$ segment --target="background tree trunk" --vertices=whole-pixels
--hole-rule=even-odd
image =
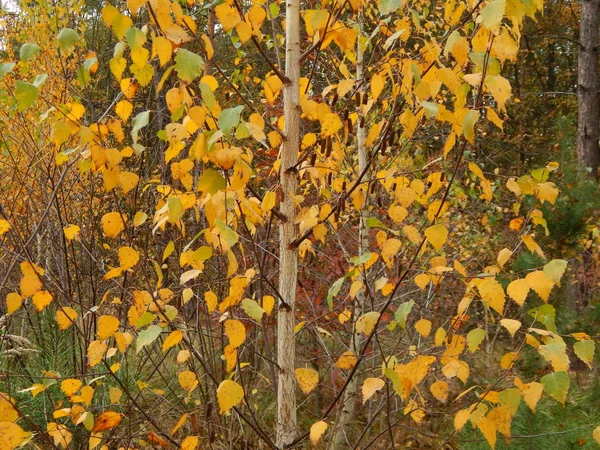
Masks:
[[[300,143],[300,117],[299,94],[300,64],[300,0],[288,0],[286,4],[286,44],[285,75],[288,79],[283,88],[284,102],[284,140],[281,148],[280,181],[284,196],[279,209],[287,220],[280,225],[280,258],[279,292],[286,303],[281,303],[278,312],[278,324],[277,339],[279,374],[278,380],[277,429],[277,444],[279,448],[284,448],[296,438],[296,402],[294,373],[295,365],[295,302],[298,266],[298,257],[296,249],[289,247],[296,234],[294,197],[298,186],[297,173],[294,169],[288,173],[287,169],[296,165]]]
[[[600,15],[600,0],[581,0],[580,45],[578,63],[578,122],[577,155],[580,166],[584,168],[591,168],[594,177],[598,177],[598,168],[600,161],[599,137],[600,117],[600,108],[598,92],[600,88],[598,72],[598,55]]]

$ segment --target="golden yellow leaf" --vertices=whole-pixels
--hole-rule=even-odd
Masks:
[[[127,122],[128,119],[133,111],[133,106],[129,101],[125,100],[122,100],[117,103],[115,107],[115,111],[116,113],[123,122]]]
[[[35,307],[38,312],[42,311],[44,309],[52,302],[53,298],[52,294],[47,291],[38,291],[32,296],[32,301]]]
[[[181,450],[194,450],[198,448],[199,442],[199,438],[196,436],[188,436],[182,441],[181,446]]]
[[[111,315],[103,315],[98,318],[97,325],[97,329],[96,333],[99,339],[102,340],[107,339],[113,335],[118,330],[120,322],[117,318]]]
[[[372,76],[370,84],[372,97],[375,102],[383,91],[385,83],[385,79],[380,75],[377,73]]]
[[[0,422],[0,449],[5,450],[12,450],[18,447],[27,439],[28,435],[20,426],[14,423],[10,422]]]
[[[469,409],[464,409],[457,412],[454,419],[454,426],[456,431],[460,431],[464,426],[466,424],[470,417],[470,413]]]
[[[102,218],[102,226],[104,234],[109,238],[114,238],[118,236],[125,228],[124,219],[122,215],[118,212],[111,212],[106,214]]]
[[[478,285],[478,289],[484,303],[493,309],[501,315],[503,315],[503,311],[505,302],[505,294],[501,284],[494,278],[490,277],[486,277],[485,279],[480,281]]]
[[[19,309],[22,305],[23,301],[23,297],[17,293],[13,292],[12,292],[8,294],[7,295],[6,299],[7,309],[7,315],[9,315],[13,313]]]
[[[425,338],[429,336],[431,331],[432,325],[431,321],[430,321],[426,319],[421,319],[415,323],[415,328],[418,333]]]
[[[497,431],[495,423],[486,417],[482,417],[477,423],[477,426],[480,430],[491,447],[494,450],[497,437]]]
[[[402,223],[407,216],[408,216],[408,212],[407,209],[402,206],[398,205],[393,205],[395,206],[390,207],[388,213],[390,217],[394,222],[394,223],[398,224]]]
[[[232,408],[237,406],[244,398],[244,390],[239,384],[231,380],[224,380],[219,385],[217,392],[217,398],[220,410],[219,413],[222,414],[229,412]]]
[[[88,359],[88,363],[89,367],[93,367],[100,363],[106,352],[107,348],[107,344],[99,340],[95,340],[89,344],[87,353]]]
[[[595,441],[599,444],[600,444],[600,425],[593,430],[592,435]]]
[[[56,311],[56,321],[59,329],[64,330],[70,327],[78,316],[78,313],[73,309],[69,307],[62,307]]]
[[[183,333],[179,330],[175,330],[164,340],[162,348],[163,352],[167,351],[170,348],[176,345],[181,341],[183,337]]]
[[[368,378],[363,382],[362,391],[363,400],[362,403],[364,404],[378,391],[383,388],[385,384],[384,380],[377,378]]]
[[[442,402],[446,402],[448,398],[449,389],[448,385],[445,381],[439,380],[435,382],[430,386],[430,391],[434,397],[438,400]]]
[[[215,7],[215,13],[225,32],[227,32],[235,27],[241,20],[240,16],[237,10],[226,3],[221,3]]]
[[[520,279],[511,282],[507,287],[507,293],[515,302],[521,306],[523,305],[526,299],[529,292],[530,288],[529,282],[525,279]]]
[[[241,42],[244,43],[248,41],[251,38],[252,34],[252,30],[251,25],[244,21],[239,21],[235,26],[236,31]]]
[[[107,411],[102,413],[96,418],[92,432],[98,432],[107,430],[113,428],[117,426],[121,423],[122,418],[121,414],[116,412],[111,411]]]
[[[110,402],[111,404],[115,404],[119,403],[123,393],[122,393],[121,389],[115,387],[111,387],[109,390],[109,394]]]
[[[512,337],[514,337],[515,333],[519,330],[521,326],[521,322],[517,320],[511,319],[501,319],[500,322],[501,325],[508,330]]]
[[[118,176],[119,184],[123,190],[123,193],[126,194],[136,187],[138,183],[139,179],[138,175],[132,172],[126,171],[121,171]]]
[[[233,319],[225,321],[224,327],[225,335],[228,337],[230,345],[236,348],[243,344],[246,339],[246,331],[243,323],[237,320]]]
[[[81,389],[80,394],[81,400],[86,406],[90,405],[93,398],[94,390],[91,386],[83,386]]]
[[[81,380],[70,378],[71,379],[66,379],[61,382],[61,389],[64,393],[66,395],[70,397],[71,396],[78,392],[82,385],[83,384]]]
[[[340,356],[336,362],[335,366],[343,370],[349,370],[353,369],[356,364],[357,364],[358,360],[357,356],[351,351],[346,351]]]
[[[191,371],[183,371],[178,374],[178,379],[180,384],[183,389],[189,392],[193,390],[198,385],[198,381],[197,377],[195,373]]]
[[[73,224],[63,228],[64,235],[67,240],[72,240],[79,236],[80,231],[80,227],[76,225]]]
[[[448,231],[445,226],[441,225],[435,225],[427,228],[424,233],[428,240],[433,246],[438,252],[446,242],[448,235]]]
[[[10,223],[6,220],[2,219],[0,219],[0,236],[6,233],[10,230],[11,227]]]
[[[206,305],[209,313],[212,313],[216,308],[218,303],[218,299],[215,293],[211,291],[207,291],[204,296]],[[267,311],[266,309],[265,307],[265,311]]]
[[[321,438],[324,434],[328,428],[328,424],[324,421],[320,421],[313,424],[310,429],[310,439],[313,446],[316,446]]]
[[[530,286],[540,297],[543,301],[547,303],[549,299],[550,293],[554,286],[554,282],[543,273],[545,272],[537,270],[539,271],[534,271],[527,274],[526,279]]]
[[[318,385],[319,379],[319,373],[313,369],[305,368],[299,368],[295,370],[295,376],[298,383],[300,387],[304,394],[308,394]]]
[[[360,318],[358,318],[355,325],[357,333],[362,333],[368,336],[372,333],[378,320],[380,316],[380,313],[374,311],[367,313],[363,314]]]
[[[139,259],[139,254],[136,250],[132,248],[127,246],[123,246],[118,249],[118,256],[121,270],[127,270],[133,267],[138,263]]]
[[[425,273],[421,273],[416,276],[414,280],[418,287],[422,290],[424,290],[431,280],[431,276]]]

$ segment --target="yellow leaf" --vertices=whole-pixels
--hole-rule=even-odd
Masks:
[[[114,238],[118,236],[125,228],[123,216],[118,212],[112,212],[105,214],[102,218],[102,226],[104,234],[109,238]]]
[[[499,253],[497,258],[497,262],[499,267],[502,268],[512,255],[512,251],[506,248],[503,248]]]
[[[527,297],[530,287],[529,282],[525,279],[521,279],[511,282],[507,287],[507,293],[515,302],[521,306],[523,305]]]
[[[198,381],[197,377],[195,373],[191,371],[186,371],[178,373],[178,379],[181,386],[185,391],[191,392],[198,385]]]
[[[218,303],[218,299],[215,293],[211,291],[207,291],[204,296],[206,305],[209,313],[212,313],[216,308]],[[265,310],[266,312],[266,307]]]
[[[530,235],[522,235],[521,238],[523,242],[526,246],[530,252],[535,253],[540,256],[540,257],[545,259],[545,256],[540,246],[534,241],[532,236]]]
[[[484,417],[477,422],[477,426],[480,430],[491,447],[494,450],[497,437],[497,431],[495,423],[486,417]]]
[[[120,323],[118,319],[111,315],[103,315],[99,317],[97,324],[97,333],[98,338],[102,340],[107,339],[113,335],[118,329]]]
[[[18,447],[27,439],[28,435],[20,426],[14,423],[8,422],[0,422],[0,449],[5,450],[12,450]]]
[[[505,301],[505,294],[501,284],[494,278],[488,277],[479,283],[478,289],[485,304],[493,309],[502,316],[503,312]]]
[[[300,387],[304,394],[309,394],[318,384],[319,380],[319,376],[318,372],[312,369],[306,368],[299,368],[295,370],[295,376],[298,383]]]
[[[385,384],[384,380],[377,378],[367,378],[364,382],[362,388],[362,393],[363,399],[362,403],[364,404],[378,391],[383,388]]]
[[[340,356],[336,362],[335,366],[343,370],[349,370],[353,369],[356,364],[357,364],[358,360],[357,356],[351,351],[346,351]]]
[[[22,305],[23,301],[23,297],[17,293],[12,292],[12,293],[7,294],[6,300],[7,308],[7,315],[9,315],[13,313],[19,309]]]
[[[115,111],[116,113],[123,122],[127,122],[128,119],[133,111],[133,106],[129,101],[125,100],[122,100],[117,103],[115,107]]]
[[[237,10],[226,3],[221,3],[215,7],[215,13],[225,32],[227,32],[235,27],[241,20],[240,16]]]
[[[0,392],[0,416],[3,422],[15,422],[19,419],[19,414],[14,405],[15,405],[14,400],[9,397],[8,394]]]
[[[542,345],[537,348],[538,352],[549,362],[551,363],[555,372],[568,372],[570,364],[569,358],[566,352],[566,345],[563,343],[551,343],[553,344]]]
[[[94,390],[91,386],[85,386],[81,388],[80,394],[81,400],[86,406],[90,405],[93,398]]]
[[[1,219],[0,222],[0,236],[6,233],[10,230],[11,226],[9,222],[7,220]]]
[[[431,280],[431,278],[428,274],[424,273],[421,273],[416,276],[414,280],[418,287],[423,291]]]
[[[66,239],[70,241],[74,239],[79,235],[80,231],[80,227],[72,224],[64,228],[63,229],[64,234]]]
[[[543,301],[547,303],[549,299],[550,293],[554,286],[554,282],[545,275],[543,271],[534,271],[527,274],[526,279],[530,286],[540,297]]]
[[[595,441],[599,444],[600,444],[600,426],[597,426],[593,431],[592,435]]]
[[[479,119],[480,115],[479,111],[475,110],[469,110],[465,116],[463,123],[463,135],[470,143],[474,145],[474,127],[476,123]]]
[[[141,211],[138,211],[134,217],[133,223],[135,227],[137,227],[141,225],[146,221],[148,217],[147,214]]]
[[[420,320],[416,322],[415,327],[416,331],[422,336],[426,338],[427,337],[428,337],[431,331],[432,325],[431,321],[430,321],[426,319],[420,319]]]
[[[109,393],[110,403],[113,404],[119,403],[120,400],[123,393],[122,393],[121,389],[114,387],[113,387],[109,389]]]
[[[501,325],[508,330],[512,337],[514,337],[515,333],[519,330],[521,326],[521,322],[517,320],[511,319],[503,319],[499,321]]]
[[[121,423],[122,418],[121,414],[116,412],[111,411],[107,411],[102,413],[96,418],[92,432],[99,432],[111,429],[117,426]]]
[[[460,431],[462,429],[469,419],[471,414],[469,410],[468,409],[464,409],[459,411],[458,411],[454,419],[454,426],[456,431]]]
[[[448,398],[449,388],[447,383],[441,380],[434,382],[430,387],[430,391],[434,397],[438,400],[442,402],[446,402]]]
[[[118,249],[118,256],[121,269],[127,270],[133,267],[138,263],[139,259],[139,254],[136,250],[132,248],[127,246],[123,246]]]
[[[390,207],[388,213],[391,219],[397,224],[402,223],[406,217],[407,217],[408,213],[407,209],[402,206],[398,205],[393,205],[395,206]]]
[[[229,412],[234,407],[238,405],[244,399],[244,390],[239,384],[231,380],[224,380],[219,385],[217,392],[217,398],[220,410],[219,413],[222,414]]]
[[[239,21],[235,26],[236,31],[241,42],[244,43],[246,42],[251,38],[252,34],[252,29],[250,25],[246,22],[244,21]]]
[[[225,335],[228,337],[230,345],[236,348],[243,344],[246,339],[246,331],[243,323],[237,320],[233,319],[234,320],[227,320],[224,325]]]
[[[38,291],[32,296],[32,301],[35,307],[38,312],[42,311],[44,309],[52,302],[53,298],[52,294],[47,291]]]
[[[59,329],[64,330],[70,327],[78,316],[78,313],[73,309],[69,307],[63,307],[56,311],[56,321]]]
[[[88,363],[89,367],[93,367],[100,363],[106,352],[107,348],[107,344],[101,341],[95,340],[89,344],[87,353],[88,359]]]
[[[183,336],[182,332],[179,330],[175,330],[164,340],[162,348],[163,352],[167,351],[170,348],[176,345],[182,340]]]
[[[66,395],[70,397],[71,396],[78,392],[82,385],[83,384],[81,380],[70,378],[72,379],[66,379],[61,382],[61,389],[65,394]]]
[[[181,450],[194,450],[198,448],[199,442],[199,438],[196,436],[188,436],[182,441],[181,446]]]
[[[314,447],[315,446],[316,446],[328,427],[327,423],[323,421],[320,421],[315,423],[311,426],[310,433],[310,439]]]
[[[442,247],[446,243],[448,235],[448,231],[445,226],[441,225],[435,225],[427,228],[424,233],[428,240],[434,247],[438,252]]]
[[[363,314],[360,318],[358,318],[355,325],[357,333],[362,333],[368,336],[372,333],[378,320],[380,316],[380,313],[374,311],[367,313]]]
[[[376,73],[372,76],[370,84],[372,97],[375,102],[383,91],[385,83],[385,79],[380,75]]]
[[[269,316],[271,315],[273,308],[275,304],[275,300],[274,297],[268,295],[263,297],[262,302],[262,306],[265,311],[266,315]]]
[[[119,173],[118,178],[119,184],[123,190],[123,193],[126,194],[136,187],[138,183],[139,179],[138,175],[132,172],[127,171],[123,171]]]
[[[162,67],[170,61],[172,57],[172,51],[173,49],[171,41],[164,37],[160,36],[154,36],[152,44],[152,54],[158,56],[159,60],[160,67]]]

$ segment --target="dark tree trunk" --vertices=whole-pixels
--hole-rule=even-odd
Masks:
[[[600,0],[581,0],[580,43],[578,66],[578,126],[577,155],[580,166],[584,168],[591,168],[594,177],[598,178],[598,168],[600,161],[599,135],[600,119],[600,107],[598,94],[600,86],[598,72],[598,56],[600,13]]]

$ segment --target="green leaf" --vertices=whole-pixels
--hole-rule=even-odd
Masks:
[[[570,380],[567,372],[555,372],[544,376],[541,380],[545,391],[556,400],[563,404],[566,399],[570,384]]]
[[[48,75],[46,74],[39,74],[35,79],[33,83],[33,85],[37,88],[41,87],[46,81],[48,77]]]
[[[239,237],[237,233],[223,222],[223,221],[219,219],[215,219],[215,224],[219,231],[219,236],[222,241],[224,241],[229,248],[233,247],[238,241]]]
[[[366,252],[359,256],[350,259],[351,263],[356,266],[360,266],[364,264],[371,259],[372,253],[370,252]]]
[[[327,301],[330,311],[333,311],[333,297],[335,297],[339,292],[346,278],[347,277],[342,277],[333,283],[328,292]]]
[[[421,104],[423,107],[425,112],[425,116],[429,119],[436,117],[438,113],[439,109],[438,104],[433,102],[423,101],[422,100]]]
[[[15,66],[15,63],[11,62],[9,63],[0,63],[0,80],[3,79],[4,75],[11,72]]]
[[[384,15],[395,11],[399,9],[401,5],[401,0],[380,0],[379,3],[379,11],[381,15]]]
[[[175,69],[177,72],[180,79],[184,81],[191,82],[196,78],[200,76],[204,66],[204,61],[200,56],[185,49],[180,49],[175,58]]]
[[[158,337],[161,333],[162,330],[160,326],[156,325],[152,325],[147,328],[139,333],[136,343],[136,352],[139,353],[144,347],[153,343]]]
[[[37,97],[37,88],[33,85],[29,83],[18,80],[16,82],[16,89],[15,96],[17,101],[18,111],[23,111],[30,107],[35,101]]]
[[[574,351],[578,358],[579,358],[588,365],[588,367],[592,368],[592,363],[594,359],[595,347],[595,342],[592,340],[585,340],[577,342],[573,345]]]
[[[482,343],[486,336],[486,331],[481,328],[477,328],[470,331],[467,334],[466,338],[468,346],[470,352],[473,353],[478,350],[480,344]]]
[[[215,102],[215,97],[213,92],[209,86],[205,83],[200,83],[199,86],[201,92],[201,96],[203,101],[209,109],[213,109]]]
[[[125,34],[125,38],[127,43],[132,50],[137,49],[143,46],[146,41],[146,35],[140,30],[134,27],[131,27],[126,30]]]
[[[70,28],[63,28],[60,32],[57,38],[61,51],[67,51],[77,43],[80,39],[80,38],[76,31]]]
[[[265,311],[256,301],[245,297],[241,304],[242,308],[247,315],[257,322],[260,322]]]
[[[506,7],[506,0],[493,0],[484,8],[481,14],[481,19],[483,26],[489,30],[494,29],[500,24],[504,15]]]
[[[21,61],[28,62],[32,58],[39,52],[40,48],[37,44],[33,43],[26,43],[21,46],[21,47],[19,52]]]
[[[145,111],[136,115],[136,116],[132,121],[133,126],[131,131],[131,135],[134,143],[137,143],[139,131],[144,127],[148,125],[149,121],[150,111]]]
[[[465,116],[463,123],[463,134],[466,139],[472,144],[474,144],[474,127],[475,123],[479,120],[480,114],[478,110],[469,110]]]
[[[374,217],[370,217],[366,219],[366,226],[369,228],[378,228],[387,229],[389,228],[385,225],[378,219]]]
[[[555,321],[556,312],[553,306],[549,304],[544,304],[539,307],[531,309],[532,310],[528,311],[529,315],[534,318],[545,326],[547,330],[553,332],[557,332]]]
[[[213,195],[226,187],[226,182],[224,178],[221,173],[213,169],[209,168],[203,171],[198,180],[197,189],[203,192],[207,192]]]
[[[193,254],[193,259],[199,261],[204,261],[209,259],[213,255],[213,251],[212,247],[208,246],[200,246]]]
[[[406,329],[406,320],[413,307],[415,303],[412,299],[410,301],[400,304],[395,314],[395,319],[398,324],[404,329]]]
[[[240,117],[241,113],[244,108],[243,104],[233,108],[222,110],[219,115],[218,122],[218,126],[225,136],[230,136],[233,128],[238,125],[240,121]]]
[[[143,327],[151,323],[156,319],[156,315],[148,311],[141,315],[136,324],[135,328],[138,329]]]

